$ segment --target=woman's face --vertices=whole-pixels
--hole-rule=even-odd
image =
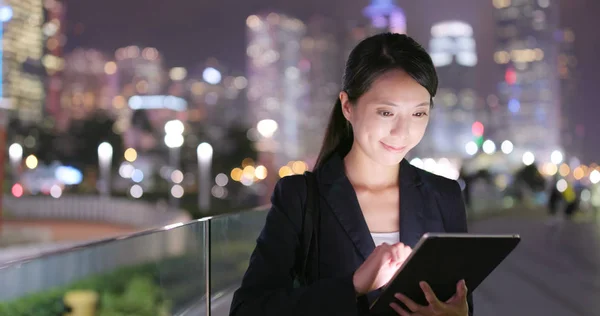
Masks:
[[[392,165],[400,163],[407,153],[419,143],[423,137],[429,120],[430,106],[430,93],[405,72],[397,69],[386,73],[378,78],[372,85],[370,89],[353,104],[350,103],[345,92],[340,92],[340,98],[344,115],[352,125],[354,136],[353,150],[361,151],[374,161],[384,165]]]

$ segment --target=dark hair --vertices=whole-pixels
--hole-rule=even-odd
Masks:
[[[386,72],[393,70],[403,70],[431,94],[431,105],[438,86],[438,78],[431,58],[424,48],[410,37],[403,34],[383,33],[366,38],[360,42],[351,52],[346,63],[342,88],[348,95],[349,101],[353,103],[369,90],[373,82]],[[343,115],[341,102],[338,98],[332,111],[321,149],[316,162],[315,168],[319,167],[335,153],[345,156],[351,149],[353,142],[353,134],[352,127]]]

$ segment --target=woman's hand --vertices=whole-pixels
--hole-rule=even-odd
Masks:
[[[384,243],[375,248],[375,249],[363,264],[354,272],[353,281],[357,295],[363,295],[380,288],[387,284],[397,271],[402,264],[408,257],[412,251],[410,247],[400,243],[392,245]]]
[[[397,303],[392,303],[391,306],[399,315],[404,316],[468,316],[469,310],[467,300],[467,288],[463,279],[457,283],[457,291],[454,296],[444,303],[438,300],[430,286],[425,282],[421,282],[420,285],[429,304],[428,306],[422,306],[416,303],[407,297],[399,293],[395,295],[411,312],[404,310]]]

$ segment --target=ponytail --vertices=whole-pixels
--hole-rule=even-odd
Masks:
[[[343,114],[341,101],[338,97],[333,108],[325,134],[321,149],[314,167],[315,170],[320,167],[336,153],[343,157],[350,151],[353,143],[353,133],[351,125],[346,119]]]

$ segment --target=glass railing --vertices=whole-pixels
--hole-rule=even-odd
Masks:
[[[53,316],[66,314],[107,316],[120,315],[154,316],[169,315],[227,315],[231,291],[239,285],[258,235],[264,224],[266,207],[254,210],[218,217],[212,217],[97,242],[0,265],[0,316]]]

